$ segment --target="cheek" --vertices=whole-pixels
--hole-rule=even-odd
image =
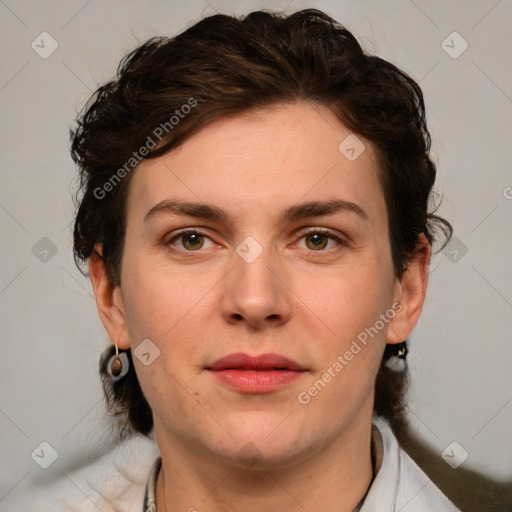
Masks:
[[[200,299],[211,287],[207,278],[198,279],[185,271],[178,272],[170,270],[170,266],[163,265],[155,258],[147,257],[131,258],[130,264],[125,267],[125,274],[123,278],[123,293],[127,326],[133,343],[137,345],[139,338],[154,336],[156,343],[163,343],[174,329],[182,328],[182,323],[195,309]]]
[[[306,400],[310,397],[313,408],[318,407],[319,411],[330,403],[339,404],[332,410],[335,417],[348,404],[361,403],[371,394],[385,345],[385,336],[391,316],[385,317],[385,321],[381,320],[392,304],[392,278],[387,264],[376,257],[367,256],[355,264],[348,266],[329,276],[317,281],[317,286],[312,287],[314,280],[309,281],[309,286],[301,287],[301,298],[316,315],[303,311],[310,319],[309,333],[316,330],[319,334],[315,338],[315,356],[317,363],[314,374],[304,391]]]
[[[127,277],[124,281],[125,315],[137,377],[145,396],[154,411],[160,410],[165,403],[165,408],[173,411],[174,416],[184,415],[190,404],[190,398],[194,393],[194,364],[200,360],[200,340],[204,340],[204,322],[199,321],[204,312],[204,304],[199,299],[205,295],[212,286],[206,278],[204,283],[187,275],[166,275],[165,271],[150,265],[145,266],[142,262],[136,268],[146,270],[137,272],[135,265],[133,270],[126,273]],[[157,347],[152,349],[157,355],[147,366],[142,358],[138,358],[142,348],[141,342],[148,339]]]
[[[190,386],[194,375],[204,361],[208,341],[215,333],[208,329],[208,325],[212,325],[212,312],[217,310],[219,298],[216,285],[220,277],[214,272],[199,272],[181,268],[179,272],[169,270],[169,265],[159,266],[160,263],[140,261],[127,269],[124,283],[125,307],[125,317],[132,350],[135,356],[138,352],[137,347],[144,340],[149,339],[157,348],[159,353],[149,372],[146,367],[136,360],[137,373],[145,393],[150,393],[149,388],[161,388],[164,384],[178,392],[173,383],[179,382]]]
[[[363,265],[361,261],[361,265],[351,265],[325,275],[298,279],[295,288],[297,297],[310,308],[310,315],[312,321],[317,321],[325,330],[326,334],[342,340],[356,336],[361,330],[374,324],[380,314],[384,313],[390,303],[392,291],[387,274],[375,263]]]
[[[351,277],[332,281],[324,286],[325,293],[304,297],[304,302],[312,304],[311,308],[319,312],[316,321],[311,314],[312,324],[308,332],[315,332],[314,326],[324,334],[315,338],[315,354],[316,364],[314,373],[301,390],[302,394],[297,397],[301,407],[305,407],[311,417],[318,417],[327,422],[342,423],[356,410],[355,404],[364,404],[371,399],[376,376],[384,349],[387,324],[379,318],[388,310],[387,301],[390,297],[390,291],[367,268],[365,272],[352,272]]]

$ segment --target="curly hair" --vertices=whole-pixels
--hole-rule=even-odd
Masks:
[[[126,226],[126,200],[132,172],[143,158],[150,159],[171,151],[207,124],[220,118],[283,103],[305,102],[329,108],[347,128],[371,142],[378,158],[379,176],[388,213],[389,236],[394,273],[399,279],[414,256],[420,234],[424,234],[431,245],[443,237],[446,244],[452,233],[451,224],[436,214],[432,199],[436,168],[429,155],[431,142],[426,123],[423,95],[419,84],[387,60],[365,53],[352,33],[325,13],[315,9],[307,9],[287,15],[259,10],[242,17],[216,15],[205,18],[175,37],[154,37],[124,57],[119,66],[116,77],[96,91],[77,119],[77,126],[71,132],[71,154],[80,171],[80,184],[76,199],[77,211],[74,227],[74,258],[79,268],[95,251],[96,244],[100,244],[107,275],[114,287],[121,284],[121,264]],[[99,365],[109,410],[121,420],[121,435],[135,432],[148,435],[153,427],[152,413],[140,387],[133,367],[124,379],[113,383],[106,377],[106,362],[114,350],[110,346]],[[375,412],[388,418],[396,432],[403,424],[408,372],[395,372],[384,364],[392,353],[392,346],[387,346],[375,382]]]

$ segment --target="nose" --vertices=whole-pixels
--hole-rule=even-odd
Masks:
[[[283,271],[278,262],[278,258],[272,258],[270,249],[265,249],[254,261],[248,262],[237,254],[233,254],[233,267],[222,282],[224,287],[221,306],[223,318],[230,324],[244,324],[253,329],[262,329],[266,327],[282,325],[288,321],[291,315],[293,294],[290,289],[286,286]]]

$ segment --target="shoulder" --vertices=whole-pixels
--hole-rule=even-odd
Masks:
[[[32,512],[44,510],[48,512],[109,512],[142,512],[144,497],[148,477],[151,467],[159,454],[157,444],[153,441],[140,436],[123,442],[97,460],[90,464],[73,471],[63,471],[58,481],[36,493],[32,494],[29,501],[23,504],[23,512]]]
[[[368,494],[361,512],[381,512],[385,511],[416,512],[429,512],[433,510],[437,512],[461,512],[458,508],[441,492],[413,460],[399,445],[388,422],[383,418],[375,416],[373,422],[381,435],[383,446],[383,455],[381,467]]]

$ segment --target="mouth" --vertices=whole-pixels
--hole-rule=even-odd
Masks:
[[[305,374],[308,370],[295,361],[277,354],[265,354],[258,356],[252,356],[242,353],[234,353],[220,359],[205,368],[219,381],[224,385],[239,392],[256,394],[273,392],[290,384]]]
[[[277,371],[281,370],[296,371],[307,371],[300,364],[284,356],[276,354],[264,354],[257,356],[253,356],[243,353],[233,353],[219,359],[205,368],[212,371],[234,370],[247,371]]]

